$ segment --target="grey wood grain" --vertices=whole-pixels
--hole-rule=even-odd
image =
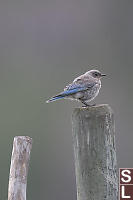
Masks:
[[[26,200],[26,192],[27,178],[29,161],[30,157],[30,153],[32,145],[32,140],[30,137],[26,136],[18,136],[14,138],[12,154],[11,160],[10,173],[9,177],[8,196],[8,200]]]
[[[93,106],[85,108],[76,108],[73,113],[72,119],[73,133],[73,140],[75,163],[76,178],[77,192],[77,200],[118,200],[118,182],[117,171],[116,148],[115,140],[114,121],[114,115],[111,108],[107,105],[99,105],[97,106]]]

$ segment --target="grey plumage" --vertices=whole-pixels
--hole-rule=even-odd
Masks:
[[[91,70],[78,77],[70,84],[64,88],[64,91],[48,100],[47,103],[58,100],[59,99],[64,99],[62,98],[76,100],[80,101],[87,106],[89,102],[93,100],[98,94],[101,87],[101,80],[100,80],[102,76],[105,76],[105,74],[100,74],[102,73],[97,70]]]

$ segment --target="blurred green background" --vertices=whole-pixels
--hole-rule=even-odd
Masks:
[[[108,75],[102,82],[103,86],[100,93],[95,102],[98,103],[108,103],[113,109],[115,113],[117,152],[118,163],[119,167],[133,167],[133,137],[132,124],[133,108],[132,104],[133,100],[133,16],[133,0],[112,1],[100,0],[84,0],[80,1],[72,0],[12,0],[1,0],[0,3],[0,200],[7,199],[8,176],[9,172],[13,138],[17,135],[27,135],[33,138],[34,142],[31,157],[28,180],[27,200],[45,199],[53,200],[57,199],[70,200],[76,200],[76,193],[74,169],[74,164],[71,129],[71,115],[75,107],[80,105],[77,103],[65,100],[46,104],[45,101],[50,97],[58,93],[77,76],[93,68],[87,65],[94,66]]]

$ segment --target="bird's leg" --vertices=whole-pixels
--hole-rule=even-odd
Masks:
[[[89,105],[84,101],[80,101],[86,106],[81,106],[84,107],[89,107],[91,105]]]
[[[88,104],[84,101],[80,101],[85,105],[81,107],[92,107],[97,105],[95,104],[91,104],[93,105]]]

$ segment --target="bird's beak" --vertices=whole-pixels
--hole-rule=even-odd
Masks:
[[[101,74],[101,76],[106,76],[106,74]]]

